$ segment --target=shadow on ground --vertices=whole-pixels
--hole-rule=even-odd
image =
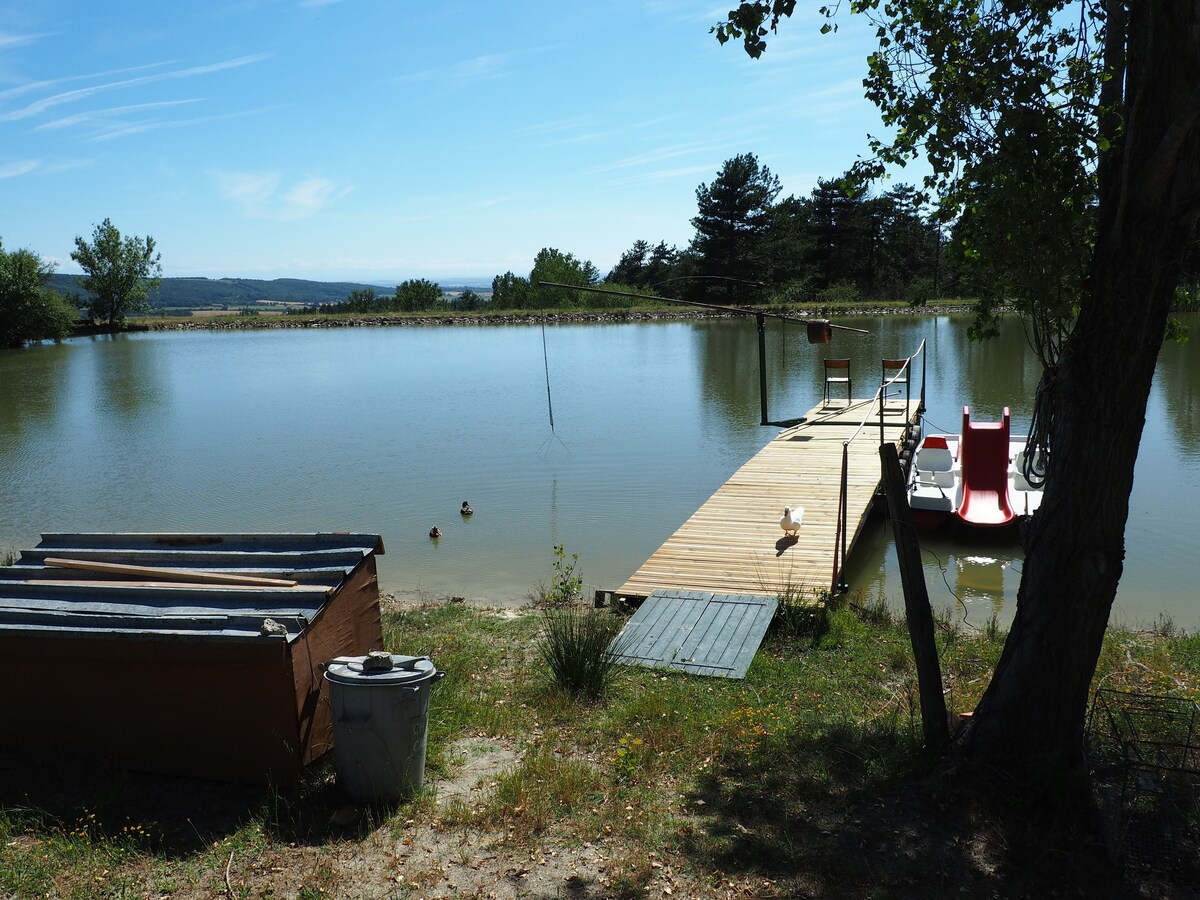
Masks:
[[[284,842],[319,846],[332,837],[344,838],[370,826],[370,819],[347,809],[345,800],[335,783],[330,762],[318,763],[305,772],[303,784],[291,790],[127,771],[64,753],[54,753],[0,749],[0,809],[10,818],[40,829],[69,831],[83,827],[112,837],[133,826],[140,826],[151,835],[156,851],[172,857],[190,854],[240,830],[248,822],[259,821],[270,836]]]
[[[691,799],[700,812],[700,823],[685,839],[685,851],[701,862],[735,877],[759,877],[762,897],[883,898],[1001,897],[1176,898],[1197,897],[1195,887],[1131,878],[1107,856],[1089,804],[1053,799],[1058,791],[1051,788],[1034,798],[990,774],[946,769],[913,771],[911,743],[888,730],[837,729],[813,736],[792,735],[709,774]]]

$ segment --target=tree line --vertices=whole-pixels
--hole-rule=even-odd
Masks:
[[[466,287],[454,301],[448,298],[439,284],[422,278],[407,280],[398,285],[392,295],[377,293],[373,288],[355,289],[345,301],[315,305],[286,311],[291,314],[426,312],[451,308],[475,309],[479,307],[479,296]]]
[[[630,297],[540,286],[547,282],[722,304],[792,304],[803,302],[905,301],[917,307],[938,297],[982,298],[1020,287],[1009,282],[995,283],[993,270],[972,249],[989,236],[979,234],[978,222],[967,216],[944,222],[943,212],[914,187],[902,183],[882,193],[873,193],[853,170],[837,178],[821,179],[808,196],[783,196],[779,179],[750,152],[727,160],[712,181],[696,188],[697,214],[691,221],[696,233],[686,248],[638,239],[604,277],[591,262],[555,248],[543,248],[538,254],[528,277],[507,272],[493,279],[491,307],[498,309],[609,308],[630,306],[639,301]],[[1176,306],[1183,309],[1200,307],[1200,243],[1193,242],[1184,258],[1184,282]]]
[[[149,291],[158,284],[161,276],[161,256],[152,237],[123,236],[108,218],[95,227],[90,242],[77,235],[71,257],[86,274],[75,279],[88,296],[63,295],[49,287],[55,266],[30,249],[6,251],[0,242],[0,347],[19,346],[28,341],[59,340],[68,336],[78,321],[81,309],[89,320],[114,328],[122,328],[129,313],[145,308]]]
[[[491,305],[499,310],[571,307],[608,308],[634,305],[636,298],[539,286],[543,281],[713,303],[789,304],[804,301],[906,300],[916,304],[959,288],[959,271],[946,261],[944,232],[916,189],[903,184],[877,196],[845,176],[821,181],[808,197],[783,196],[779,179],[750,152],[727,160],[712,181],[696,188],[697,214],[691,221],[696,233],[686,248],[638,239],[604,277],[591,262],[554,248],[540,250],[528,278],[509,271],[494,278]]]

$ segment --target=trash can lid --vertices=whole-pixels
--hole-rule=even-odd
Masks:
[[[429,657],[419,657],[399,655],[373,654],[368,656],[354,657],[340,657],[326,663],[325,677],[329,680],[344,684],[360,685],[371,684],[402,684],[433,677],[437,670]],[[385,665],[390,658],[391,666]],[[380,665],[381,655],[385,661]]]

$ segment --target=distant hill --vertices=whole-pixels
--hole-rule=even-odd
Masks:
[[[157,290],[151,293],[149,300],[152,307],[183,308],[210,308],[215,306],[242,307],[261,302],[309,305],[344,301],[355,290],[373,289],[378,294],[392,294],[395,286],[383,288],[378,285],[342,282],[323,282],[294,279],[265,280],[237,278],[213,279],[198,277],[165,277]],[[51,287],[60,293],[82,293],[74,275],[56,274],[51,277]]]

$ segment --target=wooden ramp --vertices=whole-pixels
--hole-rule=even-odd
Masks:
[[[833,586],[835,545],[844,442],[854,438],[848,446],[847,491],[847,547],[850,551],[867,517],[881,479],[879,410],[872,399],[819,405],[805,415],[807,421],[782,431],[732,476],[613,595],[645,598],[658,588],[816,600]],[[884,440],[897,443],[903,438],[907,424],[917,418],[918,400],[888,399],[884,413]],[[778,523],[785,506],[804,508],[798,541],[786,538]]]
[[[710,677],[743,678],[773,618],[778,604],[774,598],[742,595],[724,595],[696,591],[656,590],[642,604],[610,645],[610,652],[622,663],[669,669]]]

